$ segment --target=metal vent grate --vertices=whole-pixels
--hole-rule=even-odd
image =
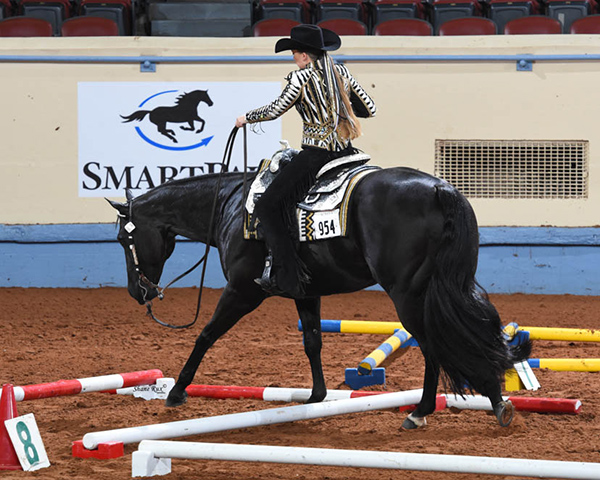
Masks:
[[[518,140],[436,140],[435,174],[451,183],[468,197],[491,198],[553,198],[557,199],[578,198],[588,198],[588,163],[589,141],[540,141]]]

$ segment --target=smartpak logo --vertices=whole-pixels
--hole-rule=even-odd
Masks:
[[[150,96],[139,105],[140,109],[126,116],[121,115],[124,123],[136,121],[145,123],[140,127],[136,125],[135,130],[140,137],[152,146],[166,150],[179,151],[191,150],[208,145],[214,136],[208,136],[198,140],[198,135],[205,130],[206,121],[199,116],[200,104],[212,107],[213,103],[207,90],[196,90],[176,96],[179,90],[167,90]],[[171,124],[179,124],[179,132],[174,131]],[[176,97],[169,105],[164,105],[171,97]],[[144,107],[149,108],[154,105],[158,105],[151,109],[141,109]],[[169,140],[165,142],[164,137]],[[147,116],[149,121],[145,120]]]

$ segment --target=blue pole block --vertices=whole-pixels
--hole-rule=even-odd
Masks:
[[[367,375],[360,375],[357,368],[347,368],[345,371],[345,383],[354,390],[358,390],[364,387],[374,385],[385,385],[385,368],[374,368],[371,374]]]
[[[530,339],[530,335],[528,331],[519,330],[512,340],[507,343],[510,345],[519,345],[523,343],[524,343]]]

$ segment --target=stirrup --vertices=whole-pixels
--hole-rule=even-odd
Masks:
[[[258,284],[262,289],[268,293],[273,294],[278,294],[283,293],[277,286],[274,280],[271,276],[273,262],[273,258],[271,253],[269,252],[265,259],[265,266],[262,274],[260,278],[255,278],[254,282]]]

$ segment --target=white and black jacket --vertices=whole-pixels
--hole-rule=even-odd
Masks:
[[[286,78],[287,84],[280,96],[268,105],[246,112],[246,119],[248,123],[254,123],[276,119],[295,105],[303,121],[303,129],[302,146],[315,147],[332,151],[339,151],[345,149],[349,144],[349,140],[341,137],[335,129],[337,112],[332,112],[328,102],[325,97],[322,71],[309,65],[303,69],[291,72]],[[344,65],[336,64],[335,67],[344,83],[344,87],[351,101],[355,114],[360,117],[373,117],[376,113],[375,103],[351,74]]]

